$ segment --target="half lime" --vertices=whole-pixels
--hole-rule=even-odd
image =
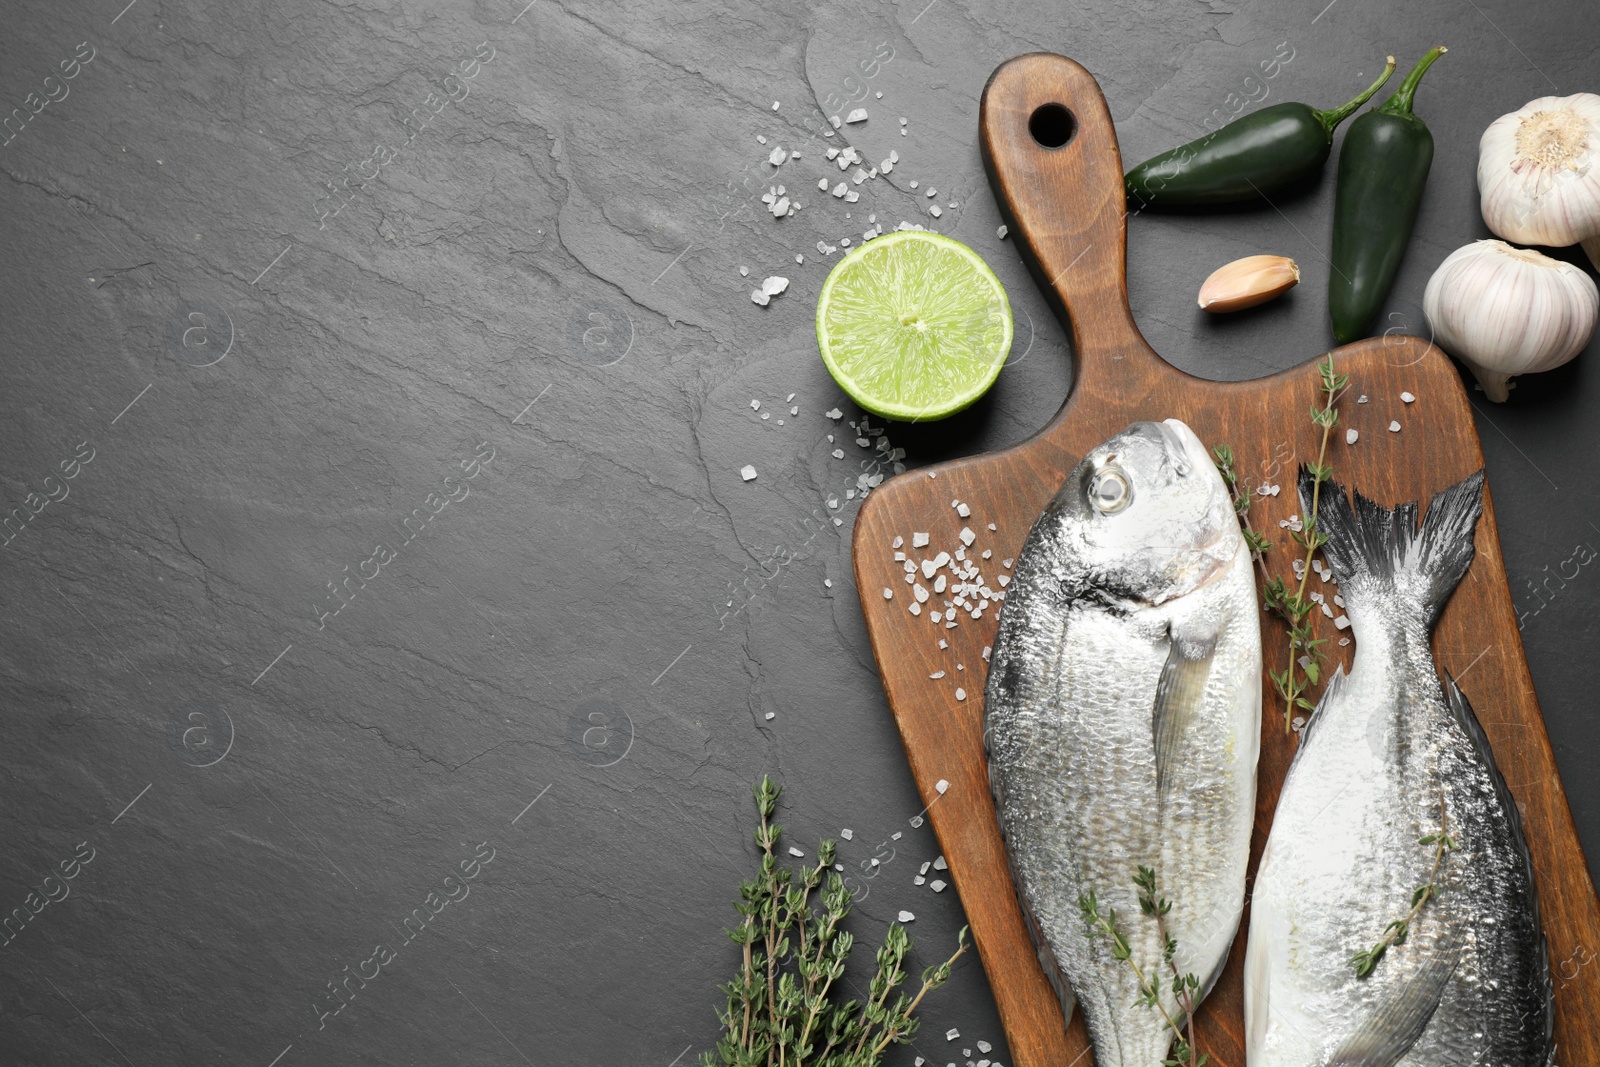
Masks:
[[[883,417],[905,421],[927,421],[945,418],[971,405],[991,387],[1004,365],[1012,341],[1013,325],[1010,304],[1001,282],[973,250],[949,237],[927,231],[901,230],[873,239],[848,253],[831,271],[819,295],[815,327],[822,359],[835,380],[863,409]]]

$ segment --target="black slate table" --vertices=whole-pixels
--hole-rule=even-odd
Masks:
[[[1341,102],[1395,52],[1404,70],[1431,44],[1450,45],[1418,99],[1439,145],[1426,203],[1380,329],[1424,333],[1422,285],[1449,250],[1485,235],[1473,185],[1478,136],[1491,119],[1537,96],[1599,89],[1582,4],[1469,0],[1067,5],[959,0],[373,3],[23,2],[0,22],[3,387],[0,391],[1,613],[0,906],[0,1060],[7,1064],[690,1064],[715,1041],[715,985],[733,972],[731,900],[753,862],[751,784],[764,771],[786,783],[782,819],[800,850],[839,833],[864,942],[909,911],[916,967],[946,954],[962,921],[956,886],[934,891],[936,858],[866,646],[847,558],[852,515],[879,475],[1023,439],[1055,411],[1072,378],[1065,337],[1005,239],[977,157],[976,100],[992,67],[1022,50],[1060,50],[1097,73],[1130,163],[1270,101]],[[1574,365],[1523,381],[1507,406],[1475,401],[1528,655],[1585,844],[1600,850],[1600,785],[1587,771],[1599,734],[1592,711],[1597,494],[1592,476],[1600,396],[1590,348]],[[814,295],[849,239],[905,220],[957,236],[989,259],[1012,295],[1018,340],[998,386],[970,413],[934,426],[863,425],[815,356]],[[1133,309],[1153,346],[1196,375],[1242,379],[1289,366],[1323,351],[1332,181],[1272,209],[1130,220]],[[970,957],[925,1008],[922,1033],[889,1062],[1009,1061],[980,966]],[[1198,282],[1223,261],[1264,251],[1297,258],[1302,287],[1257,313],[1211,321],[1193,306]],[[824,153],[846,142],[889,170],[856,186]],[[789,282],[765,307],[749,298],[768,276]],[[828,118],[869,112],[837,133]]]

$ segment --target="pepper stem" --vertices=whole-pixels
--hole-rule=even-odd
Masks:
[[[1327,130],[1330,140],[1337,127],[1367,101],[1385,84],[1395,70],[1395,56],[1388,56],[1383,72],[1373,84],[1350,101],[1338,107],[1314,112],[1316,117]]]
[[[1378,110],[1384,114],[1411,115],[1414,95],[1421,78],[1437,58],[1447,51],[1446,46],[1437,46],[1426,53],[1413,69],[1409,72],[1396,92]]]

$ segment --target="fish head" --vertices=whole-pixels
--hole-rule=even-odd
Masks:
[[[1183,422],[1170,418],[1162,422],[1137,422],[1092,451],[1071,474],[1050,507],[1064,562],[1060,576],[1064,585],[1127,601],[1160,604],[1199,588],[1224,570],[1234,559],[1241,537],[1231,497],[1207,449]]]

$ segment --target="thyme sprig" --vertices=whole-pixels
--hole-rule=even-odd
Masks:
[[[1306,595],[1314,554],[1328,539],[1316,527],[1322,486],[1333,475],[1327,460],[1328,442],[1340,418],[1335,402],[1349,386],[1349,375],[1335,372],[1332,354],[1328,353],[1325,363],[1318,364],[1322,404],[1310,406],[1312,422],[1322,430],[1317,461],[1306,466],[1313,479],[1311,504],[1301,519],[1301,529],[1291,531],[1293,539],[1304,550],[1297,589],[1290,595],[1281,576],[1268,583],[1263,592],[1265,604],[1286,622],[1290,638],[1288,662],[1283,672],[1268,672],[1279,695],[1285,704],[1284,722],[1286,737],[1292,732],[1292,719],[1296,708],[1311,713],[1316,705],[1305,695],[1309,687],[1318,684],[1324,663],[1323,646],[1326,640],[1314,638],[1310,620],[1314,605]]]
[[[1079,907],[1088,938],[1107,937],[1114,960],[1129,964],[1142,993],[1134,1004],[1156,1009],[1173,1035],[1172,1046],[1162,1067],[1205,1067],[1210,1057],[1197,1051],[1193,1037],[1193,1014],[1198,1002],[1200,981],[1193,973],[1180,974],[1174,961],[1178,943],[1166,929],[1165,917],[1170,911],[1172,901],[1158,894],[1155,871],[1140,865],[1134,879],[1142,914],[1156,921],[1158,939],[1161,945],[1161,963],[1146,971],[1133,957],[1131,946],[1121,931],[1115,908],[1107,907],[1103,915],[1093,890],[1079,896]],[[1162,964],[1170,971],[1169,985],[1180,1012],[1176,1020],[1160,999],[1163,980],[1159,970]]]
[[[840,926],[852,908],[852,894],[833,867],[837,848],[835,840],[821,840],[815,864],[792,870],[779,863],[777,850],[783,828],[773,822],[782,788],[764,775],[753,791],[760,821],[754,836],[761,858],[756,878],[741,883],[737,909],[743,920],[726,934],[743,952],[738,976],[719,987],[727,999],[718,1017],[724,1031],[715,1050],[701,1053],[701,1067],[877,1067],[889,1045],[910,1041],[920,1023],[913,1015],[927,994],[943,985],[968,945],[966,927],[959,933],[957,950],[946,961],[923,970],[921,988],[912,996],[897,992],[907,978],[902,964],[913,943],[902,924],[892,923],[875,955],[876,969],[863,1001],[838,999],[836,984],[843,980],[854,937]]]
[[[1273,543],[1254,530],[1249,518],[1252,489],[1247,485],[1243,484],[1236,471],[1234,451],[1228,444],[1219,444],[1213,448],[1215,463],[1227,487],[1242,529],[1242,535],[1251,552],[1253,561],[1259,566],[1264,586],[1270,581],[1265,562],[1265,556]]]
[[[1456,850],[1460,846],[1448,832],[1447,814],[1443,796],[1441,794],[1440,811],[1440,829],[1419,839],[1418,844],[1435,846],[1433,862],[1428,881],[1414,890],[1411,899],[1410,909],[1404,917],[1390,922],[1386,928],[1382,939],[1370,948],[1354,954],[1350,960],[1357,978],[1365,978],[1371,975],[1390,947],[1405,944],[1412,925],[1425,906],[1441,894],[1438,876],[1446,853]]]

